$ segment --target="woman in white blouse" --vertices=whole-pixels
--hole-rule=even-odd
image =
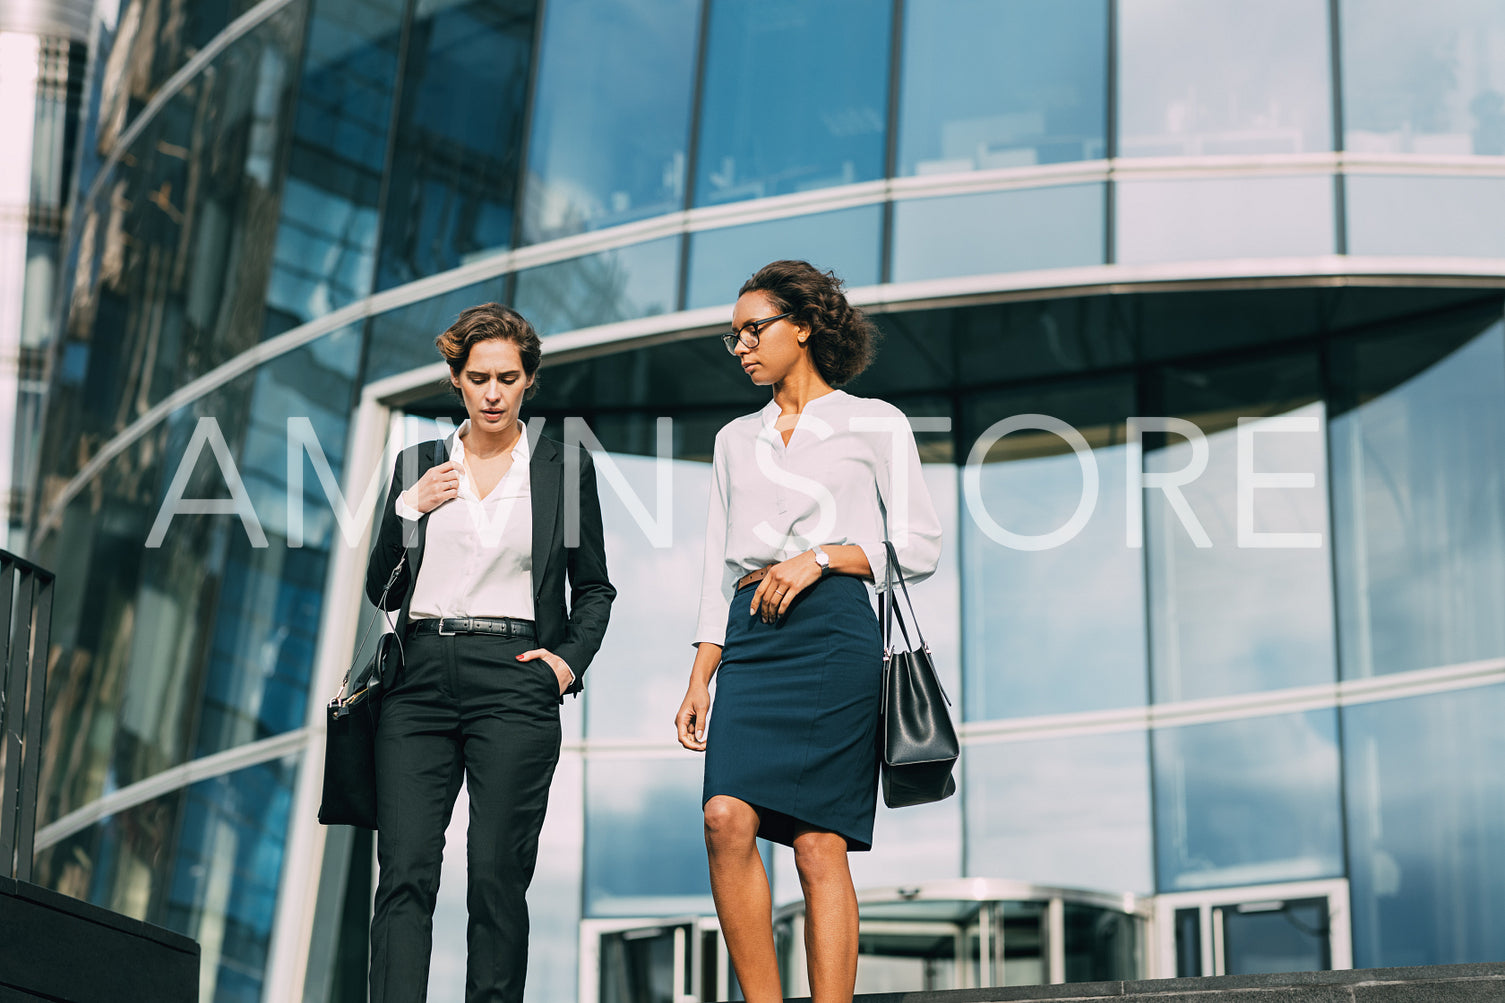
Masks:
[[[850,1000],[855,987],[858,912],[846,854],[871,848],[878,776],[877,733],[882,652],[879,628],[867,584],[883,573],[884,539],[894,542],[904,573],[915,582],[933,573],[940,552],[940,525],[921,475],[917,449],[904,415],[894,406],[834,389],[857,376],[873,359],[876,332],[871,322],[847,302],[839,279],[802,261],[778,261],[761,268],[741,289],[726,346],[755,385],[772,387],[773,399],[759,412],[730,422],[716,436],[702,596],[689,687],[675,721],[681,745],[706,754],[703,806],[713,897],[740,985],[749,1003],[783,1000],[772,937],[770,891],[755,837],[792,846],[806,902],[806,938],[812,998],[820,1003]],[[708,684],[718,678],[713,720]]]
[[[589,453],[540,436],[531,442],[518,413],[532,390],[541,358],[541,341],[528,321],[505,305],[484,304],[468,309],[436,340],[469,417],[455,434],[407,449],[399,458],[366,575],[367,596],[398,612],[395,629],[404,640],[402,668],[386,687],[376,744],[379,875],[371,927],[371,1003],[416,1003],[426,998],[434,910],[446,827],[463,776],[469,794],[467,1003],[523,1000],[529,918],[524,895],[533,873],[549,787],[560,750],[559,706],[564,692],[577,691],[603,637],[615,592],[607,577],[600,506]],[[566,464],[566,448],[578,453]]]

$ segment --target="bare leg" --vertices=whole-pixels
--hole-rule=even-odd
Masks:
[[[806,905],[805,937],[808,969],[813,1003],[850,1003],[854,994],[858,948],[858,907],[848,863],[846,840],[841,836],[828,831],[804,830],[793,838],[795,857]]]
[[[718,794],[704,805],[705,832],[712,892],[720,924],[737,977],[748,1003],[783,1003],[772,933],[771,894],[766,873],[755,843],[759,819],[752,806],[734,797]]]

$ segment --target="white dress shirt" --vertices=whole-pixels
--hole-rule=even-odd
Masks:
[[[512,465],[484,499],[480,497],[466,467],[463,437],[471,422],[465,420],[450,441],[449,460],[459,463],[462,471],[458,496],[432,509],[426,531],[424,551],[410,607],[410,619],[445,617],[507,617],[534,620],[532,573],[532,533],[530,451],[526,430],[522,431],[512,451]],[[423,516],[398,496],[397,515],[413,521]]]
[[[855,397],[838,390],[808,402],[786,446],[776,425],[781,409],[776,401],[723,427],[716,437],[706,536],[705,568],[695,642],[723,643],[726,620],[736,581],[751,571],[794,557],[815,545],[857,545],[863,549],[876,579],[881,583],[886,563],[884,539],[892,540],[907,580],[919,582],[933,573],[940,556],[941,526],[922,476],[918,453],[908,421],[899,409],[881,400]]]

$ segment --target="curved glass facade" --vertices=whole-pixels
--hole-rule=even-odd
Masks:
[[[773,257],[805,257],[842,275],[886,335],[877,364],[852,387],[929,421],[918,436],[947,540],[941,571],[915,595],[964,727],[960,794],[949,802],[879,814],[874,851],[852,859],[859,888],[977,877],[1145,897],[1163,922],[1267,889],[1343,888],[1343,941],[1322,963],[1366,967],[1505,959],[1505,866],[1486,850],[1505,838],[1497,705],[1505,682],[1505,226],[1505,19],[1473,0],[1414,5],[1286,0],[1239,8],[1180,0],[845,0],[817,5],[736,0],[287,0],[196,5],[182,17],[149,0],[127,0],[99,30],[62,329],[53,357],[30,550],[59,575],[38,864],[46,884],[195,936],[204,946],[204,1000],[362,999],[370,836],[317,827],[320,710],[345,667],[381,440],[422,435],[454,408],[437,380],[432,339],[465,305],[514,302],[545,334],[546,365],[531,412],[559,437],[580,417],[598,448],[609,555],[622,596],[584,699],[570,703],[534,900],[531,1000],[577,997],[582,931],[713,912],[701,856],[698,761],[673,746],[669,724],[688,671],[711,445],[718,426],[762,403],[713,339],[746,275]],[[442,887],[432,1000],[460,998],[464,855],[453,853]],[[777,904],[799,896],[791,856],[769,851]],[[1148,974],[1195,974],[1191,948]]]

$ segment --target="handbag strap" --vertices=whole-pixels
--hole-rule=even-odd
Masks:
[[[901,567],[898,560],[896,551],[891,541],[885,540],[886,556],[885,595],[889,600],[889,613],[898,619],[901,631],[907,644],[909,639],[904,619],[892,597],[893,580],[897,579],[910,613],[910,619],[914,623],[922,648],[928,649],[928,644],[924,641],[923,633],[918,621]],[[884,639],[886,648],[892,633],[886,630]]]
[[[885,590],[879,601],[883,611],[883,639],[885,664],[890,660],[892,653],[892,625],[896,620],[907,648],[912,648],[905,620],[897,602],[893,597],[893,581],[897,578],[922,648],[928,656],[929,650],[912,603],[895,548],[890,541],[885,540],[886,555]],[[948,705],[952,703],[941,682],[938,673],[934,672],[932,666],[931,674],[938,689]],[[885,705],[887,700],[887,673],[885,672],[885,685],[883,697]]]
[[[360,655],[371,632],[375,626],[379,617],[385,618],[391,631],[395,634],[395,626],[392,622],[389,611],[385,610],[386,599],[404,567],[407,553],[403,552],[383,589],[372,617],[368,620],[354,651],[351,664],[344,675],[341,685],[334,699],[337,703],[344,698],[352,674],[359,663]],[[397,642],[401,652],[402,646],[400,637]]]

